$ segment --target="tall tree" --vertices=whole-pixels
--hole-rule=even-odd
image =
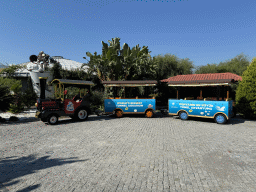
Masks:
[[[126,42],[121,49],[120,44],[120,38],[112,38],[112,41],[108,41],[109,45],[102,41],[102,54],[98,55],[96,51],[93,56],[90,52],[86,52],[86,56],[90,57],[90,61],[86,64],[83,65],[89,65],[89,72],[96,72],[100,80],[116,80],[137,79],[143,76],[150,74],[153,70],[152,62],[150,62],[150,57],[148,47],[144,46],[141,48],[137,45],[131,49]]]
[[[249,118],[256,119],[256,58],[254,58],[248,68],[244,72],[242,76],[242,81],[239,83],[236,94],[236,105],[238,112],[239,112],[246,116],[245,117]]]
[[[230,72],[238,75],[242,75],[245,70],[246,70],[249,65],[250,62],[249,57],[242,53],[229,60],[224,62],[220,62],[218,66],[218,68],[219,72],[223,72],[221,70],[225,71],[226,72]]]
[[[208,64],[204,66],[200,66],[196,67],[196,69],[195,73],[198,74],[214,73],[218,73],[218,65],[216,64]]]
[[[155,79],[160,80],[168,78],[172,76],[174,76],[182,74],[192,74],[192,70],[194,67],[193,62],[191,61],[187,58],[183,59],[179,59],[177,56],[169,54],[165,54],[164,56],[162,55],[160,55],[153,57],[153,61],[154,69]]]
[[[249,62],[249,57],[242,53],[229,60],[222,62],[221,62],[218,64],[208,64],[205,66],[198,66],[195,72],[196,74],[211,73],[221,73],[230,72],[238,75],[242,75],[249,65],[250,61]]]

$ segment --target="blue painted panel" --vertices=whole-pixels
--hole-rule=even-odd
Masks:
[[[155,99],[105,99],[104,101],[104,105],[105,113],[109,113],[114,111],[117,108],[119,108],[123,110],[123,112],[135,113],[142,112],[146,112],[144,111],[148,108],[155,110],[156,106],[156,102]]]
[[[221,112],[227,115],[227,116],[229,119],[232,114],[232,105],[233,101],[213,101],[193,100],[185,100],[169,99],[168,102],[169,103],[168,106],[169,113],[173,114],[177,114],[178,111],[183,109],[184,110],[190,115],[193,115],[205,117],[205,116],[209,117],[213,117],[217,112]]]

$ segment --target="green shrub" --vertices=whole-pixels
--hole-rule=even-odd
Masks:
[[[19,80],[13,79],[15,78],[10,78],[0,77],[0,84],[3,85],[7,86],[10,90],[11,91],[12,91],[17,94],[18,93],[20,92],[22,85],[21,81]]]
[[[23,108],[20,96],[21,93],[20,92],[22,85],[20,80],[17,80],[12,78],[0,77],[0,84],[2,88],[2,90],[5,90],[5,92],[0,93],[2,97],[1,102],[0,100],[1,110],[4,111],[9,110],[10,112],[17,113],[22,111],[24,107]],[[10,91],[13,91],[14,94],[11,95]]]
[[[103,111],[104,109],[104,92],[96,91],[94,91],[90,94],[92,94],[90,101],[91,99],[91,106],[93,110],[98,109]]]
[[[37,97],[38,97],[34,90],[31,88],[29,89],[27,89],[22,95],[22,103],[28,108],[30,108],[32,105],[33,107],[36,102]]]
[[[14,114],[19,113],[23,111],[24,111],[24,105],[20,104],[22,105],[13,104],[10,104],[9,111],[10,112]]]
[[[15,95],[14,98],[14,102],[15,100],[14,104],[10,104],[9,111],[9,112],[14,113],[19,113],[23,111],[24,111],[24,105],[22,101],[22,97],[19,93],[19,95]]]
[[[4,86],[3,84],[0,84],[0,109],[1,111],[5,111],[9,109],[11,103],[13,103],[14,99],[12,95],[10,95],[10,88],[9,90],[8,86]]]
[[[240,82],[239,83],[236,93],[236,107],[238,112],[242,114],[247,118],[252,119],[256,119],[256,58],[254,58],[251,63],[244,72],[242,76],[242,81]]]
[[[62,78],[61,73],[62,68],[59,62],[55,62],[53,65],[53,67],[49,70],[51,71],[53,75],[53,79],[61,79]]]

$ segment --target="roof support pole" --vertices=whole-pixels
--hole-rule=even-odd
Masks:
[[[118,97],[117,92],[117,87],[113,87],[114,98]]]
[[[202,87],[200,90],[200,98],[202,98]]]
[[[220,86],[217,86],[217,101],[219,101],[220,95]]]
[[[227,101],[229,98],[229,86],[227,86]]]
[[[224,85],[220,86],[222,87],[222,95],[224,101],[225,95],[225,86]]]
[[[180,97],[180,92],[179,94],[180,90],[180,87],[178,87],[177,94],[177,99],[181,98]]]
[[[107,93],[107,88],[108,88],[105,84],[104,87],[104,94],[106,97]]]

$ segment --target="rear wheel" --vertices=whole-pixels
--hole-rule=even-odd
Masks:
[[[83,109],[80,109],[77,113],[76,118],[81,121],[83,121],[87,119],[88,117],[88,115],[87,110]]]
[[[122,111],[121,110],[117,110],[115,113],[115,115],[117,118],[121,118],[123,115]]]
[[[153,116],[154,115],[152,110],[147,110],[145,114],[146,117],[148,118],[152,118]]]
[[[49,115],[47,119],[47,122],[52,125],[54,125],[58,123],[58,116],[54,114],[50,115]]]
[[[187,120],[188,118],[188,114],[185,112],[180,112],[179,115],[180,119],[183,120]]]
[[[214,119],[217,124],[225,124],[227,121],[226,117],[222,114],[217,114],[219,115],[216,115]]]

